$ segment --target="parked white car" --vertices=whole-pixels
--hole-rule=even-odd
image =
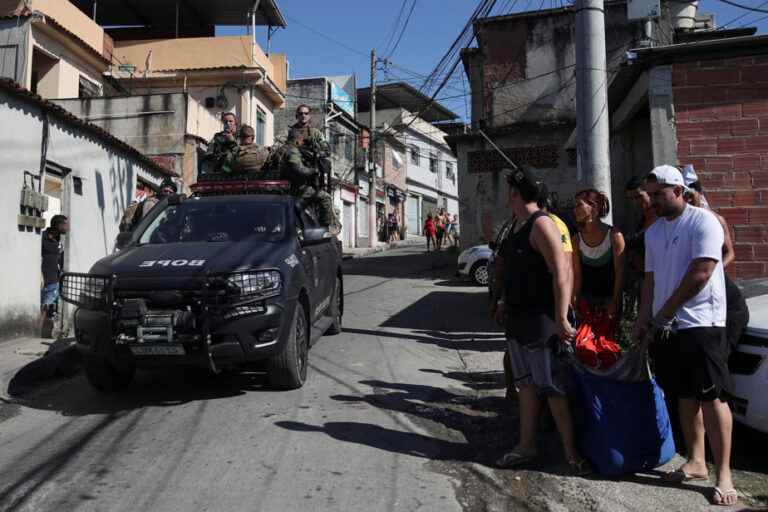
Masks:
[[[489,282],[489,263],[493,254],[487,244],[472,247],[462,252],[459,256],[457,274],[470,277],[478,286],[487,286]]]
[[[747,300],[750,316],[749,323],[736,348],[732,353],[729,360],[729,365],[734,384],[734,396],[732,402],[734,416],[737,421],[768,434],[768,295],[761,295]]]

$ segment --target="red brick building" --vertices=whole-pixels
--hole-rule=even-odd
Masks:
[[[731,275],[740,279],[768,276],[768,36],[749,36],[713,40],[706,40],[636,51],[631,63],[612,83],[610,92],[612,135],[612,168],[617,181],[615,191],[623,190],[622,183],[631,176],[647,173],[652,166],[667,163],[693,165],[705,190],[705,195],[712,208],[722,215],[730,226],[736,249],[736,261],[728,270]],[[625,226],[632,224],[630,214],[624,206],[621,218]]]

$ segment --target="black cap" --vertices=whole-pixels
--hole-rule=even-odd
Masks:
[[[174,192],[177,192],[177,186],[171,179],[166,177],[161,183],[160,185],[160,189],[161,191],[166,188],[172,188]]]
[[[507,170],[507,181],[509,185],[517,189],[526,200],[535,201],[539,199],[540,189],[541,184],[537,181],[534,178],[528,170],[522,167],[518,167],[517,169],[511,170]]]

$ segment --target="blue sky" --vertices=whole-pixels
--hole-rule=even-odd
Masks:
[[[287,20],[287,28],[277,31],[272,40],[272,52],[287,53],[291,69],[291,78],[355,73],[359,87],[369,84],[369,54],[373,47],[382,55],[402,4],[401,0],[281,0],[279,5]],[[379,71],[379,81],[407,80],[418,87],[422,84],[421,76],[429,74],[460,32],[478,2],[474,0],[417,0],[408,26],[391,60],[399,68],[391,67],[388,72]],[[768,15],[744,10],[724,4],[718,0],[701,0],[699,12],[714,13],[719,26],[743,14],[748,14],[733,23],[732,27],[737,27]],[[561,0],[513,0],[497,2],[499,10],[513,4],[512,10],[521,11],[562,6]],[[465,88],[459,73],[442,95],[461,95]],[[444,101],[445,105],[463,117],[466,109],[463,97]],[[740,3],[768,10],[768,0],[735,0]],[[245,33],[245,27],[221,27],[218,33],[224,35]],[[757,24],[761,33],[768,32],[768,17]],[[265,46],[265,27],[256,29],[261,43]]]

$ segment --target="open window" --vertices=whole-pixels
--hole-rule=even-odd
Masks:
[[[60,60],[37,48],[34,48],[32,59],[31,86],[32,92],[46,98],[53,98],[58,97]]]
[[[99,84],[88,79],[81,75],[79,78],[79,91],[78,98],[86,98],[99,97],[103,94],[99,85]]]

